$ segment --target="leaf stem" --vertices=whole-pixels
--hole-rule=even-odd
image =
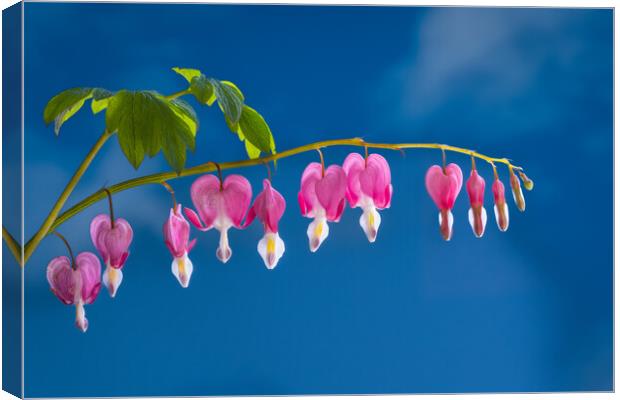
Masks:
[[[260,158],[243,160],[218,164],[219,170],[248,167],[262,164],[310,151],[315,151],[320,148],[338,146],[352,146],[395,150],[400,151],[404,149],[439,149],[468,155],[485,161],[491,164],[501,163],[518,170],[523,168],[511,164],[507,158],[496,158],[488,156],[463,148],[441,144],[425,143],[401,143],[397,144],[377,143],[368,143],[359,137],[349,139],[342,139],[322,141],[301,146]],[[147,184],[160,184],[165,181],[214,171],[217,168],[212,161],[183,170],[179,175],[174,171],[165,172],[148,175],[124,181],[108,187],[111,192],[115,193]],[[55,229],[72,217],[105,197],[105,193],[99,191],[85,198],[63,213],[52,223],[51,228]]]
[[[40,242],[49,232],[57,217],[68,198],[94,158],[103,145],[113,134],[105,131],[92,147],[64,189],[39,229],[28,242],[24,249],[24,264],[26,263]]]
[[[168,100],[172,100],[182,96],[190,93],[190,89],[186,89],[166,96],[164,97]]]

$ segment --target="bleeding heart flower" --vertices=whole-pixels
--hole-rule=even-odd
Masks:
[[[181,204],[177,204],[174,208],[170,209],[169,219],[164,224],[163,228],[164,240],[174,259],[171,266],[172,272],[183,288],[187,288],[193,271],[193,265],[188,256],[189,253],[196,243],[196,239],[189,240],[190,227],[188,222],[183,215],[181,211]]]
[[[351,153],[346,158],[343,164],[343,169],[347,178],[346,196],[350,206],[353,208],[358,207],[362,208],[363,212],[359,220],[360,225],[364,231],[369,241],[374,243],[381,222],[381,218],[377,210],[385,209],[390,207],[391,200],[393,189],[391,183],[391,174],[389,166],[385,158],[378,154],[369,154],[366,160],[359,153]]]
[[[505,198],[505,188],[503,184],[496,175],[494,182],[492,186],[492,190],[494,197],[494,211],[497,223],[499,230],[503,232],[507,230],[509,225],[509,212]]]
[[[470,225],[476,237],[480,238],[484,233],[487,220],[487,214],[483,205],[485,188],[485,180],[477,173],[476,169],[472,169],[471,173],[466,185],[467,191],[470,201],[471,206],[468,213]]]
[[[439,216],[440,233],[445,240],[449,241],[452,235],[453,216],[451,210],[462,186],[462,171],[458,165],[451,163],[446,166],[444,171],[439,165],[434,165],[429,168],[426,174],[425,182],[427,190],[432,199],[440,211]]]
[[[278,234],[278,223],[284,213],[286,206],[286,202],[282,195],[272,187],[269,179],[263,179],[263,190],[255,199],[253,204],[248,213],[244,226],[245,227],[252,223],[253,219],[257,218],[263,223],[264,229],[264,235],[258,244],[257,249],[268,269],[274,269],[285,250],[285,246],[283,241]]]
[[[525,211],[525,202],[524,197],[522,192],[519,178],[514,173],[514,172],[510,167],[510,184],[512,189],[513,197],[515,203],[520,211]]]
[[[122,281],[123,277],[122,269],[129,254],[129,247],[133,238],[133,232],[131,226],[125,219],[121,218],[115,219],[112,227],[110,216],[104,214],[100,214],[93,219],[90,226],[90,231],[91,239],[103,260],[106,266],[103,276],[103,283],[108,289],[110,296],[114,297]]]
[[[65,305],[76,305],[76,318],[75,322],[76,326],[84,332],[88,329],[88,321],[85,314],[84,305],[93,303],[95,300],[101,288],[101,265],[96,255],[90,252],[83,252],[78,255],[73,266],[68,257],[64,256],[57,257],[51,260],[47,267],[47,279],[50,285],[52,291]]]
[[[313,222],[308,225],[307,233],[311,252],[315,252],[329,234],[329,228],[327,221],[334,222],[338,222],[344,210],[345,204],[346,180],[346,175],[341,167],[336,165],[331,165],[323,172],[323,168],[320,163],[313,162],[306,167],[301,178],[301,189],[298,195],[298,200],[302,215],[309,218],[314,218]]]
[[[220,240],[216,255],[221,262],[226,263],[233,253],[228,244],[228,230],[232,227],[242,229],[241,222],[247,211],[252,197],[251,185],[247,179],[239,175],[229,175],[222,184],[216,176],[208,174],[200,177],[191,185],[191,198],[198,213],[188,208],[184,209],[189,221],[200,230],[206,231],[214,227],[220,232]]]

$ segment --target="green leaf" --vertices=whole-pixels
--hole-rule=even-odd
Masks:
[[[92,96],[93,88],[73,88],[64,91],[53,97],[47,104],[44,110],[44,120],[45,124],[49,124],[53,121],[55,122],[54,131],[57,136],[62,125],[62,124],[77,112],[83,106],[84,102]]]
[[[216,98],[214,91],[213,85],[209,81],[204,75],[201,75],[193,78],[190,84],[190,91],[200,103],[205,104],[212,105]]]
[[[229,87],[235,91],[237,95],[241,100],[242,102],[245,101],[244,95],[242,93],[238,87],[233,83],[229,81],[221,81],[221,83]]]
[[[246,140],[245,142],[245,146],[247,154],[250,159],[255,159],[259,157],[261,153],[261,151],[257,148],[253,146],[250,142]]]
[[[202,75],[201,71],[196,69],[174,67],[172,70],[186,79],[188,83],[191,83],[192,79],[201,75]]]
[[[209,82],[213,85],[216,97],[219,105],[226,118],[228,125],[236,128],[236,124],[238,123],[241,116],[243,104],[243,98],[236,86],[234,87],[215,79],[209,78]],[[231,130],[236,131],[236,129],[232,129]]]
[[[92,93],[91,109],[94,115],[105,109],[108,105],[110,97],[113,96],[113,93],[105,89],[95,88]]]
[[[168,100],[157,92],[149,91],[132,91],[122,90],[109,99],[106,114],[106,122],[108,131],[112,132],[117,131],[119,143],[123,152],[130,163],[137,169],[143,161],[145,155],[152,157],[162,151],[169,164],[179,173],[183,168],[186,158],[186,148],[194,149],[196,132],[198,128],[198,123],[194,110],[186,103],[180,100]]]
[[[272,138],[272,134],[269,127],[262,116],[257,111],[246,105],[244,105],[240,120],[239,121],[239,132],[245,137],[246,141],[251,143],[256,148],[263,152],[271,152],[273,139]]]
[[[172,70],[183,76],[190,85],[189,90],[200,103],[211,105],[216,99],[213,86],[207,78],[202,74],[200,70],[195,69],[179,68],[176,67]]]

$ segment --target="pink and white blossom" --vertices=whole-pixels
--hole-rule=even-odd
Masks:
[[[346,175],[341,167],[337,165],[332,165],[323,171],[323,167],[319,163],[313,162],[306,167],[301,178],[301,188],[298,194],[298,200],[302,215],[309,218],[314,218],[307,228],[307,235],[309,239],[309,244],[311,252],[317,251],[321,244],[327,237],[329,233],[329,227],[327,222],[338,222],[344,210],[345,204],[346,180]]]
[[[105,214],[100,214],[93,219],[90,226],[90,235],[93,243],[103,260],[106,267],[103,276],[103,284],[107,287],[111,297],[115,297],[123,278],[122,269],[129,254],[129,247],[133,238],[133,232],[130,224],[124,218],[118,218],[114,220],[113,227],[109,215]]]
[[[182,213],[181,203],[174,206],[176,207],[170,209],[169,217],[164,224],[163,229],[164,239],[165,243],[174,258],[171,267],[172,272],[183,288],[188,288],[193,269],[193,264],[189,258],[188,255],[196,243],[196,239],[189,241],[190,226]]]
[[[347,177],[346,196],[351,208],[359,207],[363,210],[359,222],[369,241],[375,242],[381,221],[381,217],[377,210],[381,210],[390,207],[393,189],[391,182],[391,173],[389,165],[384,157],[378,154],[370,154],[366,159],[357,153],[350,153],[346,158],[343,164],[343,169]]]
[[[256,217],[263,224],[264,230],[264,235],[258,244],[257,249],[265,264],[268,269],[272,269],[276,267],[277,263],[284,253],[285,249],[285,245],[278,232],[278,225],[279,221],[283,215],[286,207],[286,202],[283,196],[276,190],[272,187],[271,182],[267,179],[263,179],[263,190],[255,199],[248,213],[244,226],[248,226]]]
[[[221,262],[226,263],[230,258],[232,254],[228,239],[228,230],[232,227],[242,229],[241,224],[250,204],[252,193],[251,185],[247,179],[240,175],[229,175],[222,183],[215,175],[207,174],[197,179],[191,186],[191,196],[196,212],[188,208],[184,209],[188,219],[198,230],[205,231],[214,228],[220,232],[220,238],[216,256]]]
[[[427,191],[439,210],[439,220],[440,232],[443,238],[447,241],[451,240],[452,234],[453,216],[451,211],[462,186],[463,178],[461,168],[457,165],[452,163],[443,168],[437,165],[432,165],[426,173],[425,182]]]
[[[93,303],[95,300],[101,288],[101,265],[96,255],[90,252],[83,252],[76,257],[74,267],[68,257],[64,256],[57,257],[51,260],[47,267],[47,279],[53,293],[57,296],[60,301],[66,305],[75,305],[76,309],[76,316],[75,323],[78,328],[84,332],[88,329],[88,320],[85,312],[84,305]]]

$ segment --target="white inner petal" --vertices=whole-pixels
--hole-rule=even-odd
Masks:
[[[257,249],[263,260],[267,268],[271,269],[275,268],[279,260],[283,256],[285,249],[284,241],[280,238],[278,233],[274,233],[268,232],[263,237],[258,244]]]
[[[450,240],[452,235],[452,228],[454,219],[451,210],[447,210],[447,215],[448,219],[447,224],[448,222],[449,235],[446,239],[446,240]],[[443,213],[439,212],[439,225],[441,228],[443,220],[442,214]]]
[[[193,270],[193,265],[190,259],[188,257],[186,252],[182,257],[174,259],[171,266],[172,272],[179,282],[183,288],[188,288],[190,280]]]
[[[496,218],[496,222],[500,231],[505,231],[508,229],[509,223],[509,210],[506,203],[504,203],[502,207],[504,211],[504,213],[506,221],[506,225],[504,229],[500,226],[500,216],[497,204],[495,205],[494,206],[494,213]]]
[[[76,325],[82,332],[86,332],[88,328],[88,322],[83,304],[83,301],[80,299],[76,304],[76,322],[75,320]]]
[[[219,246],[215,253],[217,257],[222,263],[226,263],[230,258],[232,254],[232,251],[229,245],[228,236],[228,232],[229,226],[224,229],[220,230],[220,235]]]
[[[481,207],[481,218],[482,230],[479,235],[477,234],[475,226],[475,218],[474,213],[472,208],[469,209],[468,216],[469,222],[473,232],[476,237],[481,238],[484,233],[486,225],[487,219],[487,215],[485,207]]]
[[[317,215],[314,219],[309,225],[307,231],[307,235],[309,239],[309,246],[311,252],[316,252],[322,243],[327,237],[329,233],[329,227],[323,212],[321,216]]]
[[[375,241],[377,236],[378,230],[381,223],[381,217],[374,206],[375,205],[371,205],[363,207],[363,212],[359,220],[360,225],[365,233],[368,239],[371,243]]]
[[[108,290],[111,297],[115,297],[117,291],[123,279],[123,274],[121,269],[116,269],[108,265],[107,265],[105,270],[103,274],[102,280],[104,285]]]

